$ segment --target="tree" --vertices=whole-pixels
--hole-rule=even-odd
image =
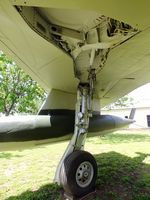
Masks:
[[[46,94],[44,90],[38,85],[36,81],[32,80],[30,76],[26,75],[23,70],[16,65],[16,63],[9,59],[8,59],[4,53],[0,52],[0,112],[1,112],[7,116],[11,114],[18,113],[33,113],[33,114],[37,113],[40,104],[44,101]]]
[[[134,99],[133,98],[128,96],[129,95],[127,95],[123,96],[123,97],[119,99],[115,102],[105,107],[105,109],[110,109],[121,108],[130,107],[134,105]]]

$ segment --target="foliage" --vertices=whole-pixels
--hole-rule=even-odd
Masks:
[[[115,102],[105,107],[105,109],[112,109],[119,108],[132,107],[134,104],[134,99],[133,98],[128,96],[129,95],[127,95],[123,96],[123,97],[119,99]]]
[[[40,103],[44,100],[45,96],[45,93],[43,89],[39,87],[39,85],[27,75],[25,74],[23,70],[16,65],[16,63],[9,59],[8,59],[4,53],[0,52],[0,112],[4,113],[7,116],[11,114],[18,113],[36,113],[38,110]]]

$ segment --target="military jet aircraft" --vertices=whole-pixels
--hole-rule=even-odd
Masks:
[[[1,118],[0,123],[0,150],[16,149],[67,139],[71,140],[56,170],[55,181],[62,185],[67,193],[74,196],[82,196],[94,189],[97,173],[97,166],[94,158],[90,153],[83,151],[85,142],[87,136],[99,135],[106,132],[120,128],[133,122],[133,119],[123,119],[115,116],[101,115],[100,110],[103,107],[123,96],[138,87],[150,81],[150,14],[149,9],[150,3],[146,0],[141,1],[95,0],[69,0],[50,0],[0,0],[0,48],[39,83],[49,94],[37,116],[15,117]]]

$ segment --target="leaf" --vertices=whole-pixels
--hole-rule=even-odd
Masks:
[[[46,92],[38,85],[36,81],[35,81],[20,68],[10,59],[6,57],[5,53],[0,52],[0,112],[4,113],[6,115],[23,112],[24,113],[37,113],[41,104],[45,99],[46,95]]]

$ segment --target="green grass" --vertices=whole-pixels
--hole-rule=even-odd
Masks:
[[[95,199],[108,200],[150,200],[150,131],[120,131],[104,136],[91,138],[87,139],[86,146],[86,150],[94,154],[98,164],[98,170],[97,189],[98,197]],[[21,151],[7,152],[0,152],[0,200],[59,200],[61,188],[52,182],[54,176],[55,170],[61,156],[67,145],[67,142],[53,144],[39,147],[39,148]]]

